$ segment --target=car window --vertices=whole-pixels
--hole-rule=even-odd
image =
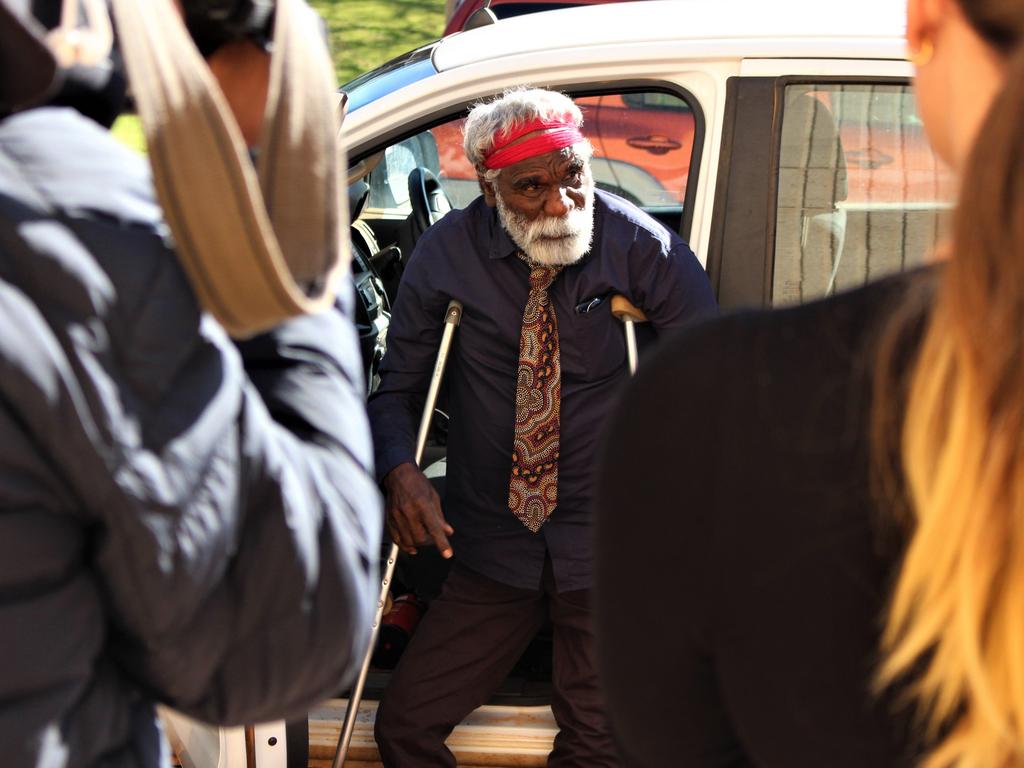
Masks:
[[[408,138],[396,144],[386,147],[380,160],[373,168],[368,177],[369,191],[366,203],[367,207],[394,213],[407,214],[411,211],[410,195],[408,189],[408,179],[411,172],[418,167],[426,168],[436,176],[442,171],[438,153],[438,148],[431,133],[427,131]]]
[[[946,226],[954,189],[952,175],[935,156],[926,139],[909,86],[894,84],[828,84],[787,85],[781,129],[773,283],[773,305],[788,305],[822,297],[918,265],[931,252]]]
[[[575,99],[584,114],[584,132],[594,147],[592,166],[597,187],[613,192],[651,211],[675,211],[677,221],[685,197],[695,133],[694,113],[685,100],[674,94],[650,91],[585,96]],[[464,117],[437,125],[387,149],[383,158],[370,175],[368,207],[406,214],[412,209],[403,180],[416,165],[423,165],[437,176],[453,207],[463,208],[480,194],[475,171],[466,159],[462,147]]]
[[[656,91],[580,97],[576,102],[584,112],[584,131],[595,147],[594,172],[597,185],[647,209],[674,207],[681,209],[685,195],[694,141],[695,121],[693,112],[685,100],[674,94]]]

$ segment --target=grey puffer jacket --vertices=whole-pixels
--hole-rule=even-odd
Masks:
[[[340,312],[298,319],[267,335],[236,346],[213,320],[202,314],[166,239],[145,162],[72,111],[46,107],[0,120],[0,766],[150,768],[160,761],[161,741],[151,705],[157,700],[206,721],[235,725],[297,714],[313,701],[341,690],[363,651],[375,593],[381,524],[354,327]]]

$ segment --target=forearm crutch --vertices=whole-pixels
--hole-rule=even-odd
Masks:
[[[631,375],[635,374],[637,367],[637,347],[635,329],[635,323],[646,322],[647,318],[643,311],[634,306],[624,295],[614,295],[611,300],[611,313],[623,322],[627,346],[627,352],[629,367]]]
[[[332,768],[343,768],[353,733],[359,705],[368,674],[370,665],[399,551],[398,544],[392,543],[386,563],[378,603],[364,660],[348,702]],[[417,467],[422,460],[437,399],[455,329],[461,323],[462,305],[458,300],[450,300],[444,319],[444,328],[420,423],[415,455]]]

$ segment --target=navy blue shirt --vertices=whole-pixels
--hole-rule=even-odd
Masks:
[[[455,334],[445,375],[449,417],[447,478],[442,507],[456,533],[450,538],[455,557],[466,567],[507,585],[530,589],[539,587],[546,553],[550,555],[559,592],[590,587],[592,578],[591,520],[594,501],[596,451],[601,430],[628,371],[623,325],[611,315],[607,297],[620,292],[645,312],[658,334],[678,328],[693,318],[714,313],[717,309],[706,273],[686,243],[639,209],[616,196],[596,191],[593,247],[579,262],[562,270],[549,290],[557,321],[561,361],[561,428],[557,507],[538,534],[531,533],[507,508],[515,414],[515,396],[522,317],[529,290],[529,267],[516,256],[518,249],[499,222],[496,210],[479,198],[463,210],[453,211],[431,227],[419,240],[404,273],[393,309],[379,389],[370,397],[369,410],[375,443],[377,473],[381,478],[400,463],[414,461],[416,433],[441,337],[446,306],[452,297],[463,303],[463,318]],[[589,311],[576,311],[595,297],[604,299]]]

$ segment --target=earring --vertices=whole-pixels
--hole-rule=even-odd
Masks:
[[[932,60],[934,53],[934,46],[930,39],[926,38],[921,40],[919,47],[915,50],[908,48],[907,57],[910,62],[918,68],[924,67]]]

